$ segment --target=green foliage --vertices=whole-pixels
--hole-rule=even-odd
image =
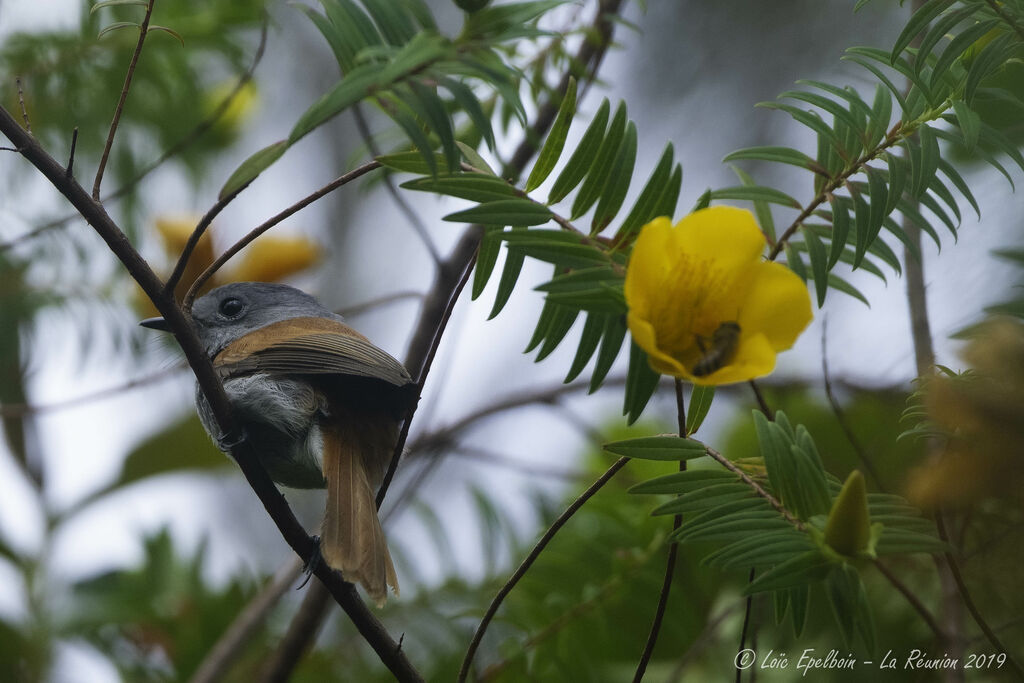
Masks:
[[[653,509],[654,515],[683,515],[683,525],[669,537],[678,543],[713,542],[720,547],[704,555],[704,563],[724,569],[753,568],[757,576],[746,589],[747,593],[775,592],[777,603],[787,605],[795,599],[806,602],[799,592],[823,581],[844,641],[850,646],[856,633],[869,651],[874,649],[876,640],[872,617],[854,558],[839,554],[828,543],[843,523],[835,517],[850,514],[850,502],[839,506],[840,482],[827,474],[810,433],[802,424],[793,425],[782,410],[770,421],[760,412],[755,410],[753,420],[760,447],[761,459],[733,460],[735,469],[725,471],[698,459],[688,470],[663,476],[635,485],[630,492],[642,494],[674,494],[673,498]],[[935,535],[932,525],[898,495],[872,494],[865,498],[867,519],[871,522],[871,539],[856,556],[869,559],[878,555],[940,552],[945,547]],[[701,455],[700,444],[689,439],[661,435],[607,444],[608,451],[640,458],[690,460]],[[795,609],[792,616],[798,634],[805,616]]]

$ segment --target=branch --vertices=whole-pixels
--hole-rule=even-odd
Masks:
[[[254,599],[247,604],[205,657],[190,679],[188,683],[216,683],[223,680],[232,665],[249,645],[256,632],[266,621],[271,610],[302,572],[302,565],[298,558],[292,557],[274,576]]]
[[[70,202],[89,223],[147,295],[173,331],[210,406],[218,427],[224,435],[237,433],[229,402],[222,385],[202,347],[186,313],[165,293],[162,282],[99,203],[72,177],[67,177],[64,167],[50,156],[19,124],[6,109],[0,107],[0,130],[21,152]],[[400,681],[422,681],[421,677],[408,661],[401,649],[359,597],[353,585],[345,581],[324,563],[319,563],[313,572],[325,585],[384,663]],[[231,450],[231,454],[289,546],[307,563],[318,553],[316,543],[307,534],[257,459],[251,444],[242,438]]]
[[[709,446],[705,446],[706,454],[737,476],[746,484],[754,490],[756,494],[766,499],[772,507],[782,515],[788,522],[801,531],[805,530],[804,524],[792,515],[779,500],[769,493],[748,475],[723,455]]]
[[[458,683],[466,681],[474,657],[486,630],[503,601],[540,555],[548,544],[569,519],[629,461],[628,457],[621,457],[568,507],[549,528],[505,584],[494,597],[474,634],[461,666],[457,679]]]
[[[154,6],[156,0],[149,0],[143,20],[139,27],[139,38],[129,64],[125,80],[113,117],[94,181],[92,192],[92,197],[95,202],[100,202],[100,189],[105,169],[128,94],[134,74],[148,31],[150,21]]]
[[[874,559],[873,563],[876,568],[907,601],[914,608],[940,641],[944,643],[949,643],[949,637],[940,626],[935,618],[927,608],[909,588],[883,563],[879,559]]]
[[[666,609],[674,574],[678,548],[678,543],[670,539],[666,569],[655,614],[648,637],[643,650],[632,683],[641,683],[656,644]],[[687,437],[685,405],[682,380],[676,378],[674,384],[677,409],[677,425],[679,437],[683,438]],[[673,518],[673,532],[677,531],[682,525],[682,514],[676,514]],[[686,460],[679,460],[679,471],[685,471],[687,466]]]
[[[189,310],[201,286],[232,257],[264,233],[284,220],[338,188],[382,166],[378,161],[371,161],[344,174],[280,212],[247,234],[224,252],[193,282],[183,300],[183,306]],[[218,205],[225,201],[230,201],[241,189],[217,203]],[[197,229],[202,226],[202,221]]]
[[[287,631],[266,666],[260,678],[261,683],[284,683],[289,680],[295,668],[316,637],[328,612],[329,600],[326,588],[317,581],[309,586],[299,609],[290,623]]]

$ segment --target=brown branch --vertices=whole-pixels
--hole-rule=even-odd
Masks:
[[[57,190],[61,192],[89,223],[151,300],[176,337],[210,406],[222,434],[237,434],[231,408],[223,387],[202,347],[187,315],[164,291],[162,282],[99,203],[74,179],[66,176],[64,167],[45,151],[4,108],[0,106],[0,130]],[[395,642],[357,594],[355,587],[323,563],[319,563],[313,572],[325,585],[390,671],[401,681],[422,681],[421,677]],[[240,438],[231,450],[231,454],[285,540],[304,562],[309,562],[318,552],[315,541],[309,537],[257,459],[251,443]]]
[[[130,88],[134,73],[146,39],[154,6],[156,0],[149,0],[143,19],[139,27],[139,38],[128,67],[125,80],[113,117],[94,181],[92,192],[92,197],[95,202],[100,202],[100,187],[119,123]]]
[[[280,643],[268,661],[259,679],[263,683],[284,683],[289,680],[295,668],[316,637],[328,613],[329,596],[325,587],[320,582],[313,582],[307,589],[306,595]]]
[[[293,556],[245,607],[206,655],[190,679],[188,683],[216,683],[223,680],[233,664],[250,644],[254,635],[265,623],[272,609],[302,573],[302,563]]]
[[[793,516],[778,499],[768,492],[749,476],[722,454],[714,449],[705,445],[705,451],[710,457],[737,476],[759,496],[766,499],[772,507],[782,515],[786,520],[800,531],[804,531],[805,527],[801,521]]]
[[[949,551],[944,551],[943,557],[961,598],[966,608],[996,652],[1006,653],[1008,662],[1019,678],[1024,679],[1024,669],[1011,655],[982,614],[973,599],[972,595],[967,586],[955,556]],[[940,539],[949,544],[949,537],[942,514],[936,514],[935,518],[937,529]]]
[[[371,161],[340,176],[323,187],[288,207],[252,230],[221,254],[192,284],[183,300],[183,307],[189,309],[197,293],[204,283],[232,257],[264,233],[284,220],[333,191],[371,171],[378,168],[382,165],[376,161]],[[226,197],[226,201],[230,201],[230,197]]]
[[[463,660],[457,679],[458,683],[466,681],[474,657],[489,624],[504,600],[533,564],[548,544],[571,517],[629,461],[628,457],[621,457],[568,507],[549,528],[516,570],[494,597],[475,632]]]
[[[79,132],[79,128],[76,126],[73,130],[69,154],[69,159],[65,171],[65,175],[69,177],[73,176],[73,167]]]
[[[941,643],[949,643],[949,636],[943,630],[933,615],[914,593],[883,563],[879,559],[874,559],[873,563],[876,568],[889,582],[902,595],[921,617],[937,637]]]
[[[751,620],[753,609],[753,594],[749,594],[745,600],[744,615],[737,652],[737,657],[736,661],[739,661],[740,654],[744,651]],[[756,574],[756,568],[752,566],[749,571],[748,576],[748,585],[753,582]],[[735,679],[736,683],[740,683],[743,669],[737,666]]]

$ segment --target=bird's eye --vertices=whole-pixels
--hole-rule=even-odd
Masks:
[[[220,313],[227,317],[232,318],[240,314],[244,306],[243,302],[240,299],[233,297],[222,300],[219,307]]]

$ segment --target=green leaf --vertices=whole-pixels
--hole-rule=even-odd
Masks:
[[[452,78],[442,77],[439,82],[453,97],[459,106],[466,114],[485,140],[489,149],[495,150],[495,143],[493,129],[490,118],[484,110],[479,100],[470,87]]]
[[[444,163],[444,157],[435,153],[433,165],[428,163],[419,151],[408,151],[387,155],[383,155],[375,158],[384,166],[395,171],[412,173],[418,175],[432,175],[431,170]]]
[[[657,477],[647,481],[636,484],[629,489],[630,494],[681,494],[704,488],[710,485],[726,483],[737,483],[736,474],[720,469],[693,469]]]
[[[894,44],[889,61],[895,63],[902,52],[927,25],[944,10],[952,4],[952,0],[935,0],[924,3],[910,18]]]
[[[487,320],[495,318],[506,304],[517,282],[525,260],[524,252],[506,249],[506,257],[496,295],[494,304]]]
[[[474,170],[493,177],[497,177],[497,175],[478,152],[472,147],[461,141],[456,140],[455,143],[466,161]]]
[[[939,168],[953,184],[964,197],[976,212],[978,218],[980,219],[981,215],[979,206],[969,187],[957,170],[946,160],[939,158]]]
[[[132,22],[116,22],[109,25],[100,30],[97,35],[97,39],[101,39],[108,34],[122,29],[131,28],[141,29],[140,23]]]
[[[465,199],[483,204],[505,200],[530,201],[519,198],[516,189],[497,177],[476,173],[455,173],[417,178],[401,184],[401,188],[428,192]]]
[[[902,112],[908,112],[908,105],[901,89],[896,86],[872,61],[847,49],[847,53],[840,59],[846,61],[851,61],[871,71],[896,99],[900,107]]]
[[[438,137],[447,163],[447,168],[451,171],[458,169],[460,162],[460,151],[455,142],[455,137],[450,118],[443,102],[437,93],[436,88],[429,87],[417,80],[411,79],[408,84],[419,106],[415,109],[421,118]]]
[[[562,200],[572,189],[576,187],[588,172],[596,157],[603,141],[610,110],[610,102],[605,98],[569,160],[555,181],[549,194],[548,204],[553,204]]]
[[[355,67],[355,57],[356,51],[352,43],[341,29],[327,17],[307,5],[297,5],[298,9],[303,12],[326,39],[334,54],[342,73],[346,73]],[[327,5],[333,4],[328,2]]]
[[[839,260],[848,239],[849,231],[849,214],[846,200],[833,194],[830,198],[832,213],[832,235],[828,261],[826,270],[830,271]]]
[[[1007,33],[994,40],[984,47],[980,54],[975,57],[970,66],[963,90],[963,99],[968,105],[972,103],[978,88],[985,78],[1005,65],[1014,46],[1012,33]]]
[[[930,80],[930,86],[936,87],[949,68],[959,57],[979,39],[1001,23],[1001,19],[991,19],[968,26],[952,39],[933,65]]]
[[[661,376],[650,367],[647,354],[634,342],[630,344],[630,356],[625,389],[623,414],[627,419],[627,424],[632,425],[639,418],[657,387]]]
[[[811,170],[817,167],[817,163],[805,154],[792,148],[776,146],[763,146],[740,149],[726,156],[722,162],[728,162],[738,160],[756,160],[787,164]]]
[[[222,199],[239,191],[251,182],[263,171],[279,159],[287,149],[289,145],[288,140],[281,140],[258,151],[245,160],[231,175],[222,187],[217,198]]]
[[[561,102],[558,113],[526,183],[526,191],[530,192],[540,186],[548,176],[556,164],[562,152],[572,120],[576,111],[577,83],[575,78],[570,78],[567,90]]]
[[[545,301],[540,314],[532,336],[523,353],[528,353],[538,346],[547,336],[549,332],[555,324],[559,308],[550,302]]]
[[[425,132],[421,123],[424,118],[425,114],[417,100],[407,88],[401,88],[392,92],[384,93],[379,96],[379,101],[386,104],[385,109],[388,115],[405,133],[414,147],[429,166],[437,161],[438,156],[434,153],[434,145]],[[449,158],[445,154],[443,167],[452,170],[449,165]],[[437,175],[438,167],[431,166],[430,175]]]
[[[569,383],[580,374],[596,350],[602,336],[606,322],[606,315],[601,313],[589,312],[585,321],[578,348],[564,382]]]
[[[758,107],[777,109],[787,112],[794,119],[829,140],[830,144],[845,157],[849,156],[848,151],[844,149],[843,142],[836,133],[817,113],[803,110],[793,106],[777,102],[769,101],[757,103]]]
[[[126,5],[135,6],[148,7],[148,2],[145,0],[104,0],[93,5],[90,9],[90,15],[103,8],[115,6],[122,6]]]
[[[570,220],[575,220],[584,214],[597,200],[604,190],[625,135],[627,124],[627,114],[625,104],[620,102],[607,132],[573,203],[570,215]]]
[[[547,302],[554,306],[554,316],[537,356],[534,362],[540,362],[553,352],[562,341],[577,319],[579,310],[560,305],[548,299]]]
[[[732,200],[761,201],[778,204],[799,210],[802,208],[799,202],[785,193],[770,187],[756,186],[737,186],[715,190],[711,194],[711,200]]]
[[[659,203],[654,215],[672,217],[675,213],[676,206],[680,193],[683,173],[681,164],[677,163],[674,168],[666,190],[659,199]]]
[[[576,233],[556,230],[531,230],[504,233],[503,237],[513,249],[520,250],[534,258],[570,268],[588,268],[596,266],[606,266],[609,262],[606,255],[586,238]]]
[[[754,211],[762,231],[771,241],[775,241],[775,226],[769,203],[762,200],[753,201]],[[733,166],[732,169],[736,174],[744,187],[753,187],[757,184],[750,175],[740,168]]]
[[[479,244],[472,288],[472,300],[476,300],[482,293],[496,264],[500,249],[502,227],[489,226],[484,228],[484,232]]]
[[[847,281],[833,273],[829,273],[828,277],[829,287],[853,297],[861,301],[870,308],[870,304],[866,297],[857,289]]]
[[[299,119],[291,131],[288,142],[292,144],[345,109],[366,98],[373,89],[380,86],[380,67],[376,65],[364,65],[353,70],[342,80],[309,107]]]
[[[147,36],[149,32],[155,31],[167,33],[178,40],[183,48],[185,44],[184,38],[176,31],[168,27],[160,25],[150,24],[147,29]]]
[[[715,395],[715,386],[702,386],[694,385],[692,388],[686,418],[686,429],[687,435],[695,433],[699,428],[703,422],[710,408]]]
[[[416,32],[415,28],[401,5],[393,0],[361,0],[364,6],[378,27],[386,41],[393,45],[402,45],[412,39]]]
[[[704,444],[694,440],[671,435],[641,437],[612,442],[604,445],[603,449],[613,454],[638,459],[665,461],[675,461],[688,460],[704,456],[706,453]]]
[[[441,219],[448,222],[475,223],[487,225],[512,226],[531,226],[547,223],[551,218],[551,212],[544,206],[528,199],[516,198],[488,202],[469,209],[446,215]],[[505,236],[513,234],[507,232]]]
[[[892,97],[883,84],[877,84],[871,111],[871,125],[868,131],[868,147],[874,147],[887,134],[892,113]]]
[[[594,312],[625,313],[627,309],[622,291],[623,283],[623,275],[606,265],[579,269],[557,275],[552,280],[537,287],[537,290],[546,292],[548,301]]]
[[[612,366],[620,351],[627,329],[623,315],[608,315],[590,384],[589,393],[593,393],[600,387]]]
[[[811,583],[825,578],[833,564],[821,555],[819,551],[815,550],[794,557],[775,566],[759,576],[747,586],[743,593],[749,595],[761,592],[792,588]]]
[[[886,160],[888,172],[887,173],[888,186],[884,213],[887,215],[891,214],[896,207],[899,200],[903,197],[904,191],[908,177],[909,164],[906,160],[893,154],[886,152],[884,156]]]
[[[826,97],[817,94],[804,91],[787,91],[777,96],[781,99],[786,98],[800,100],[817,107],[831,114],[837,122],[841,121],[855,131],[862,133],[860,122],[852,114],[848,109],[836,102]]]
[[[808,248],[808,253],[814,280],[818,307],[821,308],[825,300],[828,288],[827,278],[828,270],[828,257],[824,244],[814,231],[802,226],[801,231]]]
[[[592,221],[591,234],[598,234],[606,227],[617,214],[622,205],[631,182],[637,151],[637,132],[634,122],[628,122],[626,129],[625,136],[621,144],[601,193]]]
[[[784,252],[786,255],[786,266],[795,273],[802,281],[806,282],[808,278],[808,273],[802,258],[791,241],[787,241],[784,247]]]
[[[645,224],[657,216],[655,212],[671,186],[670,179],[674,154],[673,145],[669,143],[632,209],[616,233],[616,238],[632,234]]]
[[[852,645],[855,629],[855,621],[859,594],[862,589],[860,579],[856,571],[852,566],[843,563],[834,566],[829,573],[825,583],[825,591],[829,598],[836,621],[840,628],[844,643],[848,648]]]

